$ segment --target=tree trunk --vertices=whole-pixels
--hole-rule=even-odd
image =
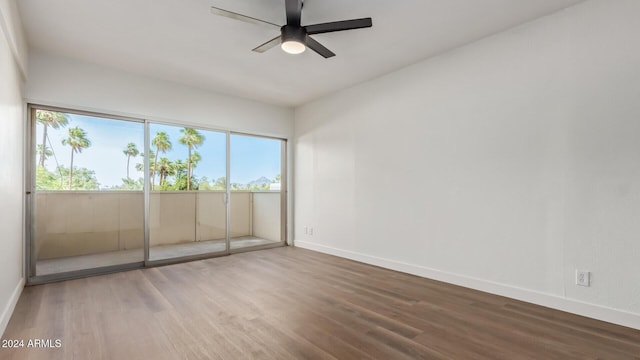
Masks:
[[[153,170],[151,176],[152,176],[151,183],[151,190],[154,190],[155,176],[156,174],[157,162],[159,151],[158,146],[156,146],[156,152],[153,166]]]
[[[43,133],[42,150],[41,155],[40,153],[40,158],[39,162],[42,167],[44,167],[45,156],[46,148],[47,131],[48,125],[45,123],[43,123],[44,127]]]
[[[72,190],[72,183],[73,165],[74,151],[72,147],[71,156],[71,163],[69,171],[69,190]]]
[[[127,166],[126,173],[127,179],[130,179],[129,173],[130,157],[132,156],[128,155],[127,158]]]

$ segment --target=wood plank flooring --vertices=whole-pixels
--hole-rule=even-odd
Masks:
[[[279,248],[224,257],[25,288],[3,338],[25,340],[25,348],[0,349],[0,359],[349,359],[640,359],[640,331],[573,315],[497,296],[379,268],[298,248]],[[29,339],[61,339],[61,348],[26,348]]]

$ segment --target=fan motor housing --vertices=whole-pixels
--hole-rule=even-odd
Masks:
[[[302,27],[298,26],[285,25],[281,27],[281,40],[283,43],[289,41],[295,41],[306,45],[307,34],[306,30]]]

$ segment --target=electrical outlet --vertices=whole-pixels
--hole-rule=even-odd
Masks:
[[[309,235],[313,235],[313,228],[311,228],[313,227],[309,228]]]
[[[590,272],[585,270],[576,270],[576,285],[588,287],[590,286]]]
[[[308,226],[307,228],[305,225],[304,230],[305,235],[308,235]]]

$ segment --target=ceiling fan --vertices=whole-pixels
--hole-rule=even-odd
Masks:
[[[303,4],[303,0],[285,0],[286,20],[286,24],[282,26],[266,21],[226,10],[215,7],[211,7],[211,13],[254,24],[267,26],[271,28],[276,27],[280,29],[281,35],[270,40],[252,50],[256,52],[262,53],[279,44],[284,51],[290,54],[299,54],[305,51],[307,47],[319,54],[325,58],[329,58],[335,56],[333,52],[309,36],[310,35],[363,28],[372,27],[372,18],[363,18],[301,26],[301,15]]]

